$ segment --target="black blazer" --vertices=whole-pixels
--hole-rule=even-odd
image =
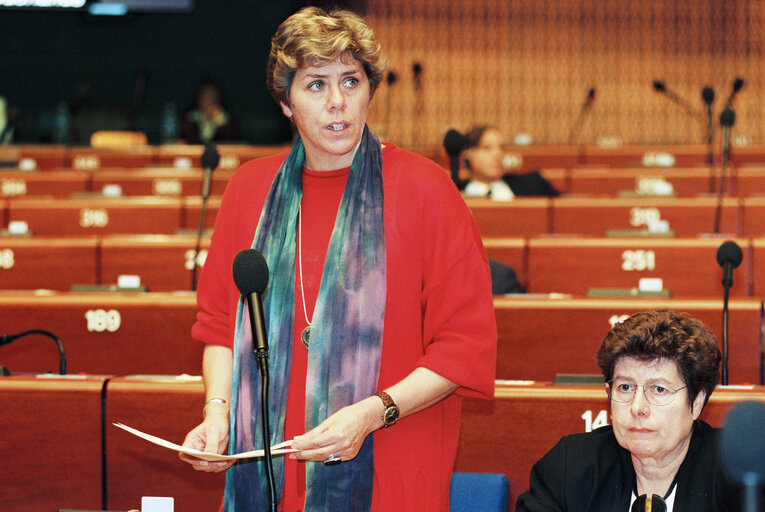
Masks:
[[[620,446],[616,440],[611,426],[605,426],[590,433],[565,436],[541,459],[533,466],[530,477],[530,490],[521,495],[516,502],[516,512],[628,512],[633,487],[636,477],[629,452]],[[722,473],[717,456],[717,441],[718,431],[702,421],[695,421],[688,452],[679,470],[674,508],[674,512],[726,512],[739,510],[736,500]]]

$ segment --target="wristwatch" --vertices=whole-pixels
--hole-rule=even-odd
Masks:
[[[396,423],[399,417],[399,409],[390,396],[384,390],[376,394],[383,402],[385,409],[382,416],[383,427],[389,427]]]

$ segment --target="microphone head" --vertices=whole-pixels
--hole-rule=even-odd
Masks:
[[[702,89],[701,95],[702,93],[702,98],[703,100],[706,105],[710,105],[713,103],[715,96],[714,90],[711,86],[707,86]]]
[[[269,275],[269,270],[266,260],[260,252],[254,249],[245,249],[238,253],[234,260],[233,267],[233,278],[237,287],[242,295],[248,295],[252,293],[263,293],[268,285]]]
[[[720,115],[720,125],[723,127],[730,127],[734,125],[735,119],[735,112],[729,108],[725,108]]]
[[[208,169],[212,171],[216,169],[218,165],[220,160],[220,156],[215,145],[213,144],[208,144],[205,148],[203,153],[201,157],[201,164],[203,169]]]
[[[730,479],[736,482],[747,484],[765,482],[765,404],[752,401],[746,401],[738,404],[730,411],[726,418],[721,432],[718,450],[723,469]]]
[[[466,143],[465,138],[461,133],[453,129],[449,129],[445,135],[444,139],[443,144],[446,150],[447,154],[452,155],[458,155],[465,147]]]
[[[392,85],[396,82],[397,78],[396,72],[390,71],[387,74],[386,79],[388,86]]]
[[[725,262],[730,262],[734,268],[738,267],[742,261],[743,257],[742,251],[739,245],[732,241],[725,241],[718,249],[716,257],[719,265],[723,267]]]
[[[744,84],[744,80],[741,78],[737,77],[734,81],[733,83],[732,90],[734,94],[738,92],[742,88]]]
[[[654,80],[653,83],[653,87],[655,91],[662,93],[666,92],[666,87],[663,81]]]
[[[589,89],[587,98],[589,102],[590,101],[594,100],[596,92],[596,89],[593,87]]]
[[[417,78],[422,74],[423,68],[420,62],[414,62],[412,68],[413,73],[415,77],[416,78]]]

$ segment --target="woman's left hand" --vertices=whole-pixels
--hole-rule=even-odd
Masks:
[[[295,437],[292,447],[301,451],[290,454],[290,457],[301,460],[323,461],[332,456],[343,461],[351,460],[358,454],[363,442],[368,435],[382,426],[383,403],[377,396],[373,396],[341,409],[310,431],[300,436]]]

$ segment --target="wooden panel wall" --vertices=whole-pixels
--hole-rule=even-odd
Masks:
[[[733,132],[734,144],[765,143],[765,2],[754,0],[642,0],[622,1],[584,0],[369,0],[367,17],[397,78],[393,85],[382,83],[370,110],[370,125],[385,138],[409,149],[430,154],[439,147],[447,128],[466,129],[474,123],[496,124],[512,139],[516,133],[528,133],[536,143],[567,143],[590,87],[596,88],[595,101],[574,139],[576,143],[593,144],[606,137],[629,143],[704,143],[702,87],[712,86],[717,94],[713,105],[715,124],[737,76],[746,81],[733,105],[737,114]],[[697,112],[693,115],[653,90],[652,80],[662,80]],[[412,69],[416,63],[423,69],[418,82]]]

